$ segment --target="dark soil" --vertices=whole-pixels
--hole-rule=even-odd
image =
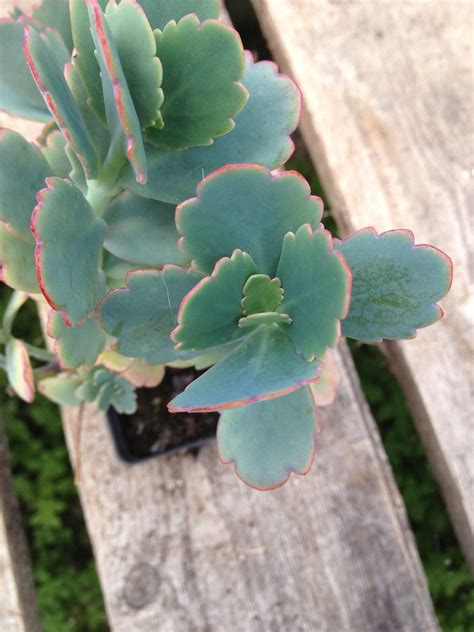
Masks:
[[[194,369],[174,369],[168,368],[161,384],[155,388],[143,388],[137,390],[138,402],[137,411],[132,415],[119,414],[114,410],[109,411],[109,419],[119,455],[127,461],[134,462],[163,454],[185,449],[198,449],[200,445],[215,436],[219,415],[215,413],[170,413],[167,408],[168,402],[181,393],[188,384],[202,374]]]

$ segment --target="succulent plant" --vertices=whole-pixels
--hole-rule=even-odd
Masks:
[[[46,122],[38,143],[30,143],[15,132],[3,129],[0,136],[0,260],[2,280],[15,290],[3,317],[0,342],[6,346],[2,361],[14,392],[30,403],[36,388],[62,406],[93,400],[103,411],[110,406],[129,414],[136,406],[134,386],[156,386],[163,377],[165,365],[209,368],[169,405],[171,411],[221,411],[217,441],[223,462],[233,462],[238,476],[256,488],[269,489],[283,484],[291,472],[304,473],[311,467],[317,425],[315,404],[324,405],[332,399],[338,380],[332,353],[342,334],[366,342],[414,337],[417,329],[434,323],[443,314],[437,303],[449,289],[453,267],[448,257],[432,246],[416,245],[410,231],[398,230],[380,234],[369,227],[342,241],[333,239],[321,224],[322,204],[299,173],[277,171],[294,151],[290,136],[299,119],[300,97],[296,86],[270,62],[256,62],[243,49],[238,34],[219,20],[219,0],[71,0],[70,4],[46,0],[27,16],[16,9],[11,18],[0,22],[0,52],[10,62],[0,67],[0,107],[15,115]],[[12,333],[13,318],[29,297],[49,304],[48,333],[53,353],[18,340]],[[43,365],[33,367],[30,357]]]

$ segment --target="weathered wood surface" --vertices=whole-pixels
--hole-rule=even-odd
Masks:
[[[105,417],[87,406],[79,423],[77,409],[63,413],[71,457],[81,460],[77,470],[81,497],[101,579],[111,628],[117,632],[173,632],[234,630],[240,632],[289,630],[313,632],[430,631],[437,629],[413,537],[374,424],[360,390],[351,360],[345,348],[337,360],[342,373],[342,384],[335,404],[321,412],[321,425],[315,466],[307,478],[293,477],[285,487],[269,494],[248,489],[235,476],[230,466],[219,465],[214,443],[202,449],[197,456],[177,455],[129,467],[116,459]]]
[[[286,487],[268,494],[247,489],[235,476],[230,466],[219,465],[214,443],[202,449],[196,457],[179,455],[128,467],[117,459],[105,418],[89,406],[64,412],[64,427],[98,567],[111,626],[115,632],[191,632],[231,630],[242,632],[286,630],[316,632],[430,632],[438,629],[411,531],[375,426],[362,395],[350,356],[344,346],[337,360],[343,378],[335,404],[322,411],[317,460],[310,476],[293,478]]]
[[[4,632],[40,632],[41,628],[37,606],[30,560],[21,522],[21,517],[14,493],[10,469],[8,446],[1,418],[0,419],[0,629]]]
[[[417,339],[385,345],[402,382],[460,540],[474,568],[474,513],[473,336],[472,223],[474,172],[474,37],[474,4],[470,1],[431,0],[427,2],[400,2],[304,0],[252,0],[277,61],[294,78],[302,90],[304,107],[302,129],[306,143],[330,200],[333,212],[345,234],[371,224],[381,231],[398,227],[413,229],[418,243],[431,243],[446,251],[454,260],[454,285],[444,304],[447,314],[442,322],[419,333]]]

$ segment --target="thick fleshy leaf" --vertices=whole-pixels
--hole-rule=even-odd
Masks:
[[[58,312],[52,311],[49,316],[48,325],[48,335],[55,340],[54,349],[63,367],[69,369],[76,368],[82,365],[89,366],[93,366],[99,354],[104,348],[106,341],[106,336],[94,317],[87,319],[84,324],[72,327],[65,325],[62,315]]]
[[[35,392],[34,378],[29,356],[23,341],[13,338],[6,343],[5,350],[6,370],[9,383],[17,395],[26,402],[30,403],[34,400]]]
[[[279,487],[287,481],[291,473],[305,475],[310,469],[315,455],[316,414],[310,389],[305,387],[278,399],[273,399],[244,406],[223,412],[220,418],[217,433],[218,448],[221,460],[225,463],[233,463],[238,476],[249,485],[260,490],[267,490]]]
[[[221,361],[193,382],[178,396],[168,406],[171,412],[188,411],[205,411],[231,408],[286,394],[314,381],[319,377],[320,362],[308,362],[296,352],[293,344],[286,334],[276,325],[260,326],[244,339],[240,344]]]
[[[180,265],[187,263],[190,259],[177,248],[179,236],[177,232],[174,219],[175,207],[165,203],[139,197],[126,192],[116,198],[104,215],[108,228],[104,244],[105,248],[116,256],[127,261],[145,266],[162,266],[166,263]]]
[[[78,405],[82,402],[75,394],[76,390],[80,387],[83,381],[81,378],[66,377],[66,376],[61,375],[56,377],[47,378],[38,383],[38,388],[39,392],[55,403],[62,406],[74,406]]]
[[[8,112],[13,115],[43,121],[49,121],[51,115],[32,77],[24,56],[22,47],[24,26],[27,22],[22,18],[17,20],[9,19],[0,19],[0,109]]]
[[[123,377],[137,388],[152,388],[158,386],[162,381],[165,375],[165,365],[150,365],[140,358],[134,360],[130,366],[122,373]]]
[[[105,17],[101,9],[99,0],[86,0],[88,5],[92,35],[101,72],[101,76],[107,122],[113,137],[113,142],[123,146],[123,154],[129,161],[133,169],[137,182],[144,184],[147,179],[147,173],[146,160],[140,124],[115,44]]]
[[[73,45],[68,0],[40,0],[42,1],[33,6],[32,17],[46,27],[54,28],[61,36],[68,50],[72,51]]]
[[[74,62],[79,72],[87,92],[90,96],[90,104],[92,109],[104,123],[106,119],[99,65],[95,55],[95,48],[90,29],[89,15],[86,2],[83,0],[69,0],[72,33],[75,50],[75,55]],[[108,0],[99,0],[101,8],[105,10]]]
[[[300,102],[299,92],[294,83],[287,77],[278,73],[276,66],[270,62],[252,63],[251,54],[247,54],[246,70],[241,82],[249,90],[249,99],[243,110],[235,117],[236,127],[230,132],[216,139],[211,146],[192,148],[176,151],[145,145],[149,175],[148,183],[143,186],[137,184],[130,169],[125,176],[124,187],[141,195],[176,204],[194,195],[197,185],[208,175],[224,165],[250,163],[263,165],[270,169],[274,169],[284,163],[293,151],[294,145],[289,136],[296,126],[299,118]]]
[[[104,250],[103,255],[103,270],[106,277],[108,290],[123,287],[126,283],[127,274],[133,271],[142,269],[144,267],[139,264],[133,264],[119,258]]]
[[[106,222],[96,216],[81,192],[70,182],[56,178],[46,180],[47,188],[42,190],[38,196],[38,203],[32,215],[32,230],[36,240],[36,249],[35,253],[37,278],[42,292],[53,309],[62,313],[66,323],[71,326],[85,321],[93,311],[100,296],[99,259],[106,229]]]
[[[221,6],[220,0],[140,0],[140,4],[144,11],[149,21],[152,28],[163,30],[167,23],[171,20],[178,21],[184,16],[192,13],[196,14],[200,21],[219,17]]]
[[[36,194],[44,185],[45,178],[52,175],[52,170],[36,145],[31,144],[16,132],[0,128],[0,221],[6,225],[11,233],[29,242],[34,242],[30,229],[31,214],[36,204]]]
[[[285,236],[277,273],[284,291],[284,298],[277,311],[290,315],[292,322],[287,331],[298,352],[310,361],[316,358],[322,359],[328,347],[335,347],[340,334],[340,320],[346,316],[349,305],[351,282],[351,275],[343,257],[333,249],[331,234],[321,229],[313,232],[309,225],[304,225],[295,233],[289,233]]]
[[[295,172],[287,172],[283,174],[273,174],[265,168],[255,165],[230,165],[215,172],[202,181],[197,190],[197,197],[182,203],[177,210],[176,221],[178,230],[183,236],[182,249],[191,256],[200,270],[210,275],[216,262],[223,257],[228,256],[237,248],[251,255],[259,273],[275,276],[284,236],[288,231],[296,231],[302,224],[309,223],[314,227],[318,226],[322,215],[322,203],[320,199],[310,195],[309,185],[303,177]]]
[[[4,224],[0,222],[0,280],[9,286],[15,289],[30,293],[40,293],[36,277],[35,269],[34,256],[35,248],[34,243],[27,242],[22,239],[16,237],[9,232]]]
[[[173,266],[166,266],[162,271],[150,270],[136,271],[128,275],[126,288],[111,291],[105,298],[99,308],[99,318],[106,331],[117,339],[116,349],[121,355],[144,358],[149,364],[163,364],[182,357],[174,351],[174,344],[169,337],[172,330],[176,327],[179,306],[183,298],[202,277],[194,271],[189,271]],[[188,355],[182,354],[185,359]]]
[[[56,129],[49,134],[45,140],[45,144],[41,149],[42,153],[48,164],[53,175],[62,178],[66,178],[69,174],[72,168],[66,153],[66,148],[67,140],[60,131]],[[42,184],[36,192],[41,188],[44,188]]]
[[[451,286],[452,276],[452,261],[441,251],[429,245],[414,245],[414,235],[409,230],[394,230],[378,235],[374,228],[365,228],[342,242],[335,241],[335,248],[343,254],[352,272],[353,280],[350,308],[347,318],[342,322],[342,335],[369,342],[375,342],[384,339],[403,339],[415,337],[417,329],[431,325],[442,317],[443,311],[436,303],[445,296]]]
[[[211,276],[205,278],[192,289],[182,302],[178,317],[179,326],[172,332],[172,337],[177,344],[176,350],[202,350],[232,341],[248,332],[238,328],[238,322],[242,315],[241,301],[243,294],[243,288],[247,279],[256,272],[256,267],[250,256],[236,249],[230,258],[224,258],[218,261]]]
[[[84,121],[63,74],[63,69],[58,62],[55,56],[54,50],[45,34],[39,33],[31,27],[26,26],[23,46],[28,65],[37,85],[55,120],[81,162],[89,178],[97,176],[98,164],[97,156]]]
[[[112,34],[135,108],[142,128],[153,126],[162,127],[162,120],[160,110],[164,98],[161,86],[163,74],[160,60],[156,56],[156,41],[149,23],[142,9],[136,0],[121,0],[120,4],[108,3],[106,10],[106,18]]]
[[[245,66],[242,44],[237,33],[222,22],[211,20],[201,24],[194,14],[183,18],[177,23],[169,22],[163,31],[155,31],[158,55],[163,67],[163,89],[165,99],[161,109],[164,125],[161,129],[148,129],[147,138],[152,144],[178,149],[189,147],[210,145],[216,137],[221,136],[232,130],[235,124],[233,118],[244,108],[248,95],[247,91],[239,81],[243,75]]]
[[[312,383],[310,386],[316,406],[320,407],[329,405],[334,401],[337,389],[340,382],[340,375],[336,363],[334,355],[335,351],[327,351],[323,360],[323,364],[321,370],[320,377],[317,381]]]
[[[83,382],[74,393],[80,400],[91,401],[96,401],[96,404],[99,409],[105,411],[112,405],[119,413],[132,414],[136,409],[136,396],[134,388],[132,384],[117,374],[113,373],[102,367],[94,367],[91,371],[87,373]]]
[[[246,316],[263,312],[273,312],[281,304],[283,297],[283,292],[280,279],[276,278],[272,279],[267,275],[255,274],[248,279],[244,286],[243,291],[244,298],[241,301],[243,312]]]

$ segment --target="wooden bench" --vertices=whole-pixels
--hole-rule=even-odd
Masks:
[[[336,357],[342,380],[335,404],[321,411],[317,456],[313,470],[306,478],[293,477],[286,487],[267,494],[250,490],[237,480],[230,466],[219,465],[214,443],[202,448],[197,456],[179,455],[128,466],[116,457],[105,416],[88,407],[63,411],[64,426],[88,528],[94,550],[111,629],[122,632],[179,632],[230,629],[243,632],[283,630],[318,632],[430,632],[438,629],[414,540],[375,425],[362,394],[350,356],[344,343]],[[316,136],[319,152],[330,165],[319,165],[332,205],[340,218],[350,213],[354,224],[359,226],[359,207],[352,209],[352,198],[339,192],[355,178],[353,171],[369,163],[366,147],[374,140],[368,131],[358,139],[345,136],[344,124],[356,128],[353,111],[335,113],[323,141],[323,130],[316,125],[322,109],[329,117],[338,91],[331,92],[332,106],[327,101],[332,84],[339,81],[341,93],[348,94],[361,83],[350,66],[366,41],[357,41],[356,22],[349,19],[357,8],[345,3],[329,4],[313,0],[256,0],[256,9],[274,45],[275,56],[297,80],[303,90],[305,106],[304,127],[309,148]],[[318,38],[311,29],[322,29],[323,18],[336,24],[337,11],[345,11],[344,36],[348,42],[347,74],[341,78],[342,53],[330,33]],[[382,142],[377,160],[382,163],[375,174],[369,170],[362,183],[390,177],[397,163],[384,158],[387,147]],[[385,4],[383,10],[366,13],[366,21],[389,19],[393,10]],[[419,236],[451,252],[453,248],[428,232]],[[399,206],[417,205],[419,198],[408,191]],[[408,367],[420,390],[427,388],[425,377]],[[328,87],[315,93],[310,87],[314,76]],[[362,89],[377,101],[377,81]],[[440,355],[437,338],[426,338],[434,354]],[[331,147],[339,142],[347,149],[343,160],[343,150],[335,157]],[[354,199],[370,195],[360,184],[355,188]],[[395,26],[384,37],[395,38],[401,25]],[[414,73],[420,60],[405,63]],[[389,226],[374,219],[360,223],[375,223],[382,229]],[[384,204],[391,223],[400,223]],[[439,378],[429,388],[443,390]],[[399,348],[419,343],[423,337]],[[383,202],[383,190],[380,184],[379,197]]]
[[[474,189],[473,63],[474,53],[474,5],[470,2],[431,0],[427,2],[387,2],[373,10],[368,2],[312,0],[252,0],[275,57],[285,71],[293,77],[302,90],[304,107],[301,125],[306,144],[316,166],[337,221],[344,233],[373,224],[380,231],[398,227],[412,229],[419,243],[431,243],[450,253],[455,266],[453,288],[444,303],[448,317],[434,327],[420,331],[416,339],[384,345],[403,386],[458,536],[470,564],[474,570],[474,462],[473,327],[474,301],[472,270]]]

